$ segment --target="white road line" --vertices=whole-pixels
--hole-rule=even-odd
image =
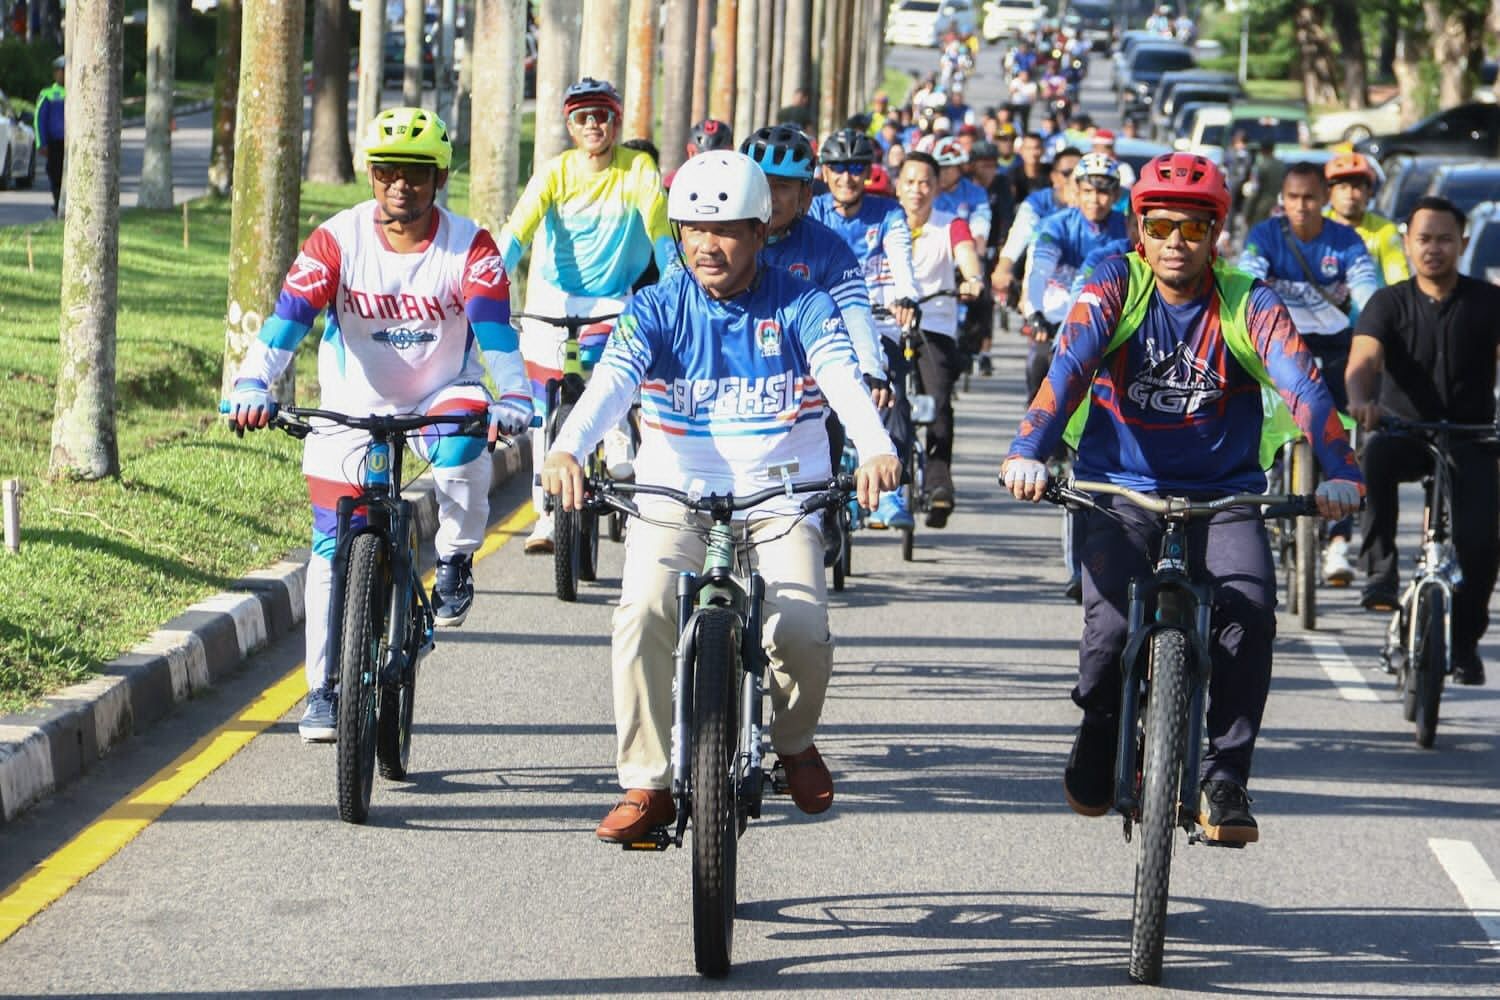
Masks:
[[[1326,635],[1311,634],[1299,637],[1312,650],[1324,672],[1336,687],[1341,697],[1349,701],[1378,702],[1379,697],[1366,681],[1361,671],[1354,665],[1338,640]]]
[[[1491,947],[1500,952],[1500,883],[1471,841],[1429,838],[1428,843],[1489,940]]]

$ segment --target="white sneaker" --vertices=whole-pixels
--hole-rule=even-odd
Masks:
[[[603,441],[606,467],[610,477],[618,481],[627,481],[633,479],[634,474],[633,461],[634,448],[631,436],[623,430],[617,427],[606,432]]]
[[[525,543],[524,548],[525,554],[551,554],[554,548],[553,516],[549,513],[542,513],[538,518],[531,533]]]
[[[1323,558],[1323,570],[1325,582],[1330,585],[1340,587],[1347,586],[1354,580],[1355,571],[1349,556],[1349,542],[1341,538],[1333,538],[1326,547]]]

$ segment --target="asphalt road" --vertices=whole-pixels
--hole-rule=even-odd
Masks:
[[[17,995],[438,997],[695,994],[1137,996],[1126,975],[1134,855],[1115,818],[1083,820],[1064,806],[1059,779],[1078,713],[1069,700],[1081,613],[1062,599],[1057,512],[1000,497],[993,472],[1021,414],[1021,345],[1001,339],[995,378],[977,379],[959,401],[958,510],[944,532],[920,532],[915,562],[901,562],[896,537],[868,531],[857,539],[851,589],[832,598],[837,667],[819,740],[838,781],[838,801],[825,817],[807,818],[776,798],[742,840],[735,968],[726,984],[700,980],[692,970],[688,853],[628,854],[596,842],[590,831],[615,798],[608,662],[609,619],[621,564],[620,547],[606,543],[600,578],[570,607],[551,597],[551,562],[523,556],[517,538],[477,565],[478,604],[463,629],[446,634],[421,675],[411,782],[377,782],[369,825],[349,827],[336,819],[332,748],[301,745],[293,712],[211,775],[122,851],[0,946],[0,990]],[[1277,643],[1277,673],[1252,784],[1263,841],[1241,852],[1181,846],[1174,861],[1165,993],[1299,997],[1496,996],[1500,973],[1500,703],[1494,688],[1449,691],[1436,750],[1419,751],[1383,676],[1371,670],[1380,623],[1356,610],[1353,592],[1324,592],[1325,626],[1312,645],[1285,619]],[[0,886],[9,883],[299,660],[287,642],[60,796],[0,831]],[[524,501],[519,483],[499,512]]]

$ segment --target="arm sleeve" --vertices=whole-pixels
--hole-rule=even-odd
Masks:
[[[1327,477],[1362,482],[1358,465],[1331,395],[1305,343],[1297,333],[1286,307],[1274,291],[1262,284],[1252,290],[1248,314],[1249,334],[1257,352],[1265,364],[1276,390],[1288,407],[1296,423],[1311,443],[1315,454]]]
[[[649,155],[641,154],[635,159],[638,175],[636,179],[637,207],[645,229],[651,241],[656,264],[660,275],[667,275],[670,262],[676,261],[675,244],[671,232],[667,209],[667,199],[660,174],[652,164]]]
[[[533,174],[500,234],[497,242],[506,273],[515,273],[525,249],[532,241],[536,232],[553,201],[552,170],[549,165],[543,171]]]
[[[797,312],[797,333],[819,388],[843,423],[863,460],[880,454],[895,455],[895,449],[885,431],[882,421],[863,384],[850,341],[834,302],[826,293],[815,290],[803,297]]]
[[[1025,281],[1024,297],[1035,309],[1040,309],[1044,298],[1046,288],[1062,257],[1059,228],[1049,220],[1039,231],[1031,253],[1031,261]]]
[[[1356,237],[1353,245],[1346,257],[1346,274],[1352,302],[1355,310],[1363,309],[1370,298],[1381,286],[1381,279],[1374,262],[1362,240]]]
[[[656,353],[658,343],[665,337],[656,320],[659,310],[653,310],[646,294],[635,296],[623,312],[606,344],[604,352],[589,379],[587,387],[559,432],[549,453],[569,453],[581,463],[588,452],[601,440],[607,430],[618,425],[633,403],[638,389]]]
[[[987,193],[975,183],[973,186],[978,197],[978,202],[969,219],[969,227],[976,243],[976,250],[982,245],[987,245],[993,222],[992,211],[989,204]]]
[[[1014,262],[1018,260],[1025,251],[1038,220],[1036,209],[1024,200],[1017,209],[1004,246],[1001,251],[1000,256]]]
[[[257,379],[268,385],[272,384],[292,361],[296,350],[321,312],[333,304],[340,283],[341,251],[332,234],[321,225],[307,239],[285,278],[272,316],[265,321],[257,338],[250,347],[236,375],[236,380],[244,378]]]
[[[1263,249],[1272,231],[1263,223],[1254,227],[1247,235],[1245,245],[1236,266],[1241,270],[1263,280],[1268,278],[1270,271],[1270,263]]]
[[[846,246],[840,244],[832,248],[833,271],[838,277],[829,289],[843,318],[862,374],[884,379],[886,356],[875,328],[867,289],[860,266]]]
[[[893,280],[895,298],[908,298],[914,301],[918,296],[912,261],[912,246],[910,229],[906,221],[904,211],[895,206],[887,215],[884,225],[885,231],[882,244]]]
[[[1052,454],[1061,440],[1069,419],[1091,389],[1092,383],[1123,310],[1128,283],[1128,268],[1123,259],[1103,264],[1072,308],[1060,333],[1057,348],[1047,374],[1021,423],[1009,450],[1008,456],[1042,460]]]
[[[530,391],[519,349],[518,335],[510,323],[509,282],[500,255],[490,234],[481,228],[471,245],[466,259],[461,289],[466,315],[494,387],[497,399],[530,401]]]

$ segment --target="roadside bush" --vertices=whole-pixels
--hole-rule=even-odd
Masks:
[[[31,45],[20,39],[8,38],[0,42],[0,90],[14,100],[25,103],[29,106],[43,89],[52,83],[51,63],[62,52],[45,44]]]

